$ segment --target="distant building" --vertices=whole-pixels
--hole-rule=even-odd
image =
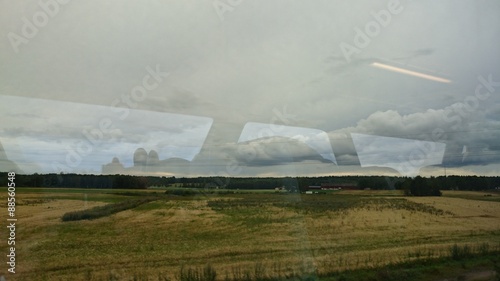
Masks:
[[[321,185],[321,189],[324,190],[360,190],[360,189],[357,185],[353,184],[336,184],[324,183],[322,184]]]
[[[308,194],[320,191],[331,190],[360,190],[360,189],[357,185],[353,184],[339,184],[323,183],[320,185],[312,185],[305,187],[303,187],[301,191],[306,193]]]

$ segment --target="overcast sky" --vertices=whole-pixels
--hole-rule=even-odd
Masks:
[[[137,148],[159,152],[160,166],[148,171],[157,174],[184,176],[212,175],[255,176],[356,174],[443,175],[445,166],[449,174],[500,175],[500,4],[498,0],[456,1],[409,0],[311,1],[202,0],[162,1],[47,1],[0,1],[0,110],[0,142],[5,152],[0,155],[0,168],[7,171],[15,165],[24,172],[62,172],[101,173],[101,167],[117,157],[127,173],[135,173],[133,155]],[[176,168],[178,158],[189,163]]]

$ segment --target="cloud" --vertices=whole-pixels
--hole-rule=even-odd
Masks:
[[[237,152],[236,160],[245,165],[254,166],[266,166],[313,160],[324,163],[332,163],[324,158],[315,150],[300,140],[283,137],[269,137],[240,143],[236,146]]]
[[[500,122],[491,122],[486,119],[491,118],[491,111],[478,108],[476,110],[466,111],[463,103],[457,103],[441,109],[430,109],[423,112],[418,112],[404,115],[394,110],[382,111],[375,112],[366,118],[359,121],[356,126],[338,130],[330,133],[335,153],[340,165],[344,159],[351,159],[356,155],[360,156],[359,147],[353,147],[349,145],[350,139],[346,133],[360,133],[383,137],[390,137],[430,142],[441,142],[446,144],[446,152],[444,156],[443,165],[451,166],[484,165],[500,163],[500,152],[498,144],[500,137]],[[382,157],[384,149],[389,148],[389,144],[379,146],[372,149],[379,150],[377,156]],[[463,152],[464,146],[467,146],[467,158]],[[389,163],[381,157],[378,163]],[[394,146],[392,152],[397,152],[398,148]],[[487,107],[487,103],[482,106]]]

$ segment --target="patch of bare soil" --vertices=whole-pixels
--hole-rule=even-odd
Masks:
[[[481,271],[475,271],[462,274],[456,277],[438,280],[441,281],[493,281],[497,280],[497,274],[495,271],[491,270],[485,270]]]

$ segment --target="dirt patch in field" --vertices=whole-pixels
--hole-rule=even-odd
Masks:
[[[495,271],[491,270],[484,270],[482,271],[478,271],[470,272],[454,277],[443,279],[437,280],[440,281],[491,281],[496,280],[495,278],[497,273]]]

